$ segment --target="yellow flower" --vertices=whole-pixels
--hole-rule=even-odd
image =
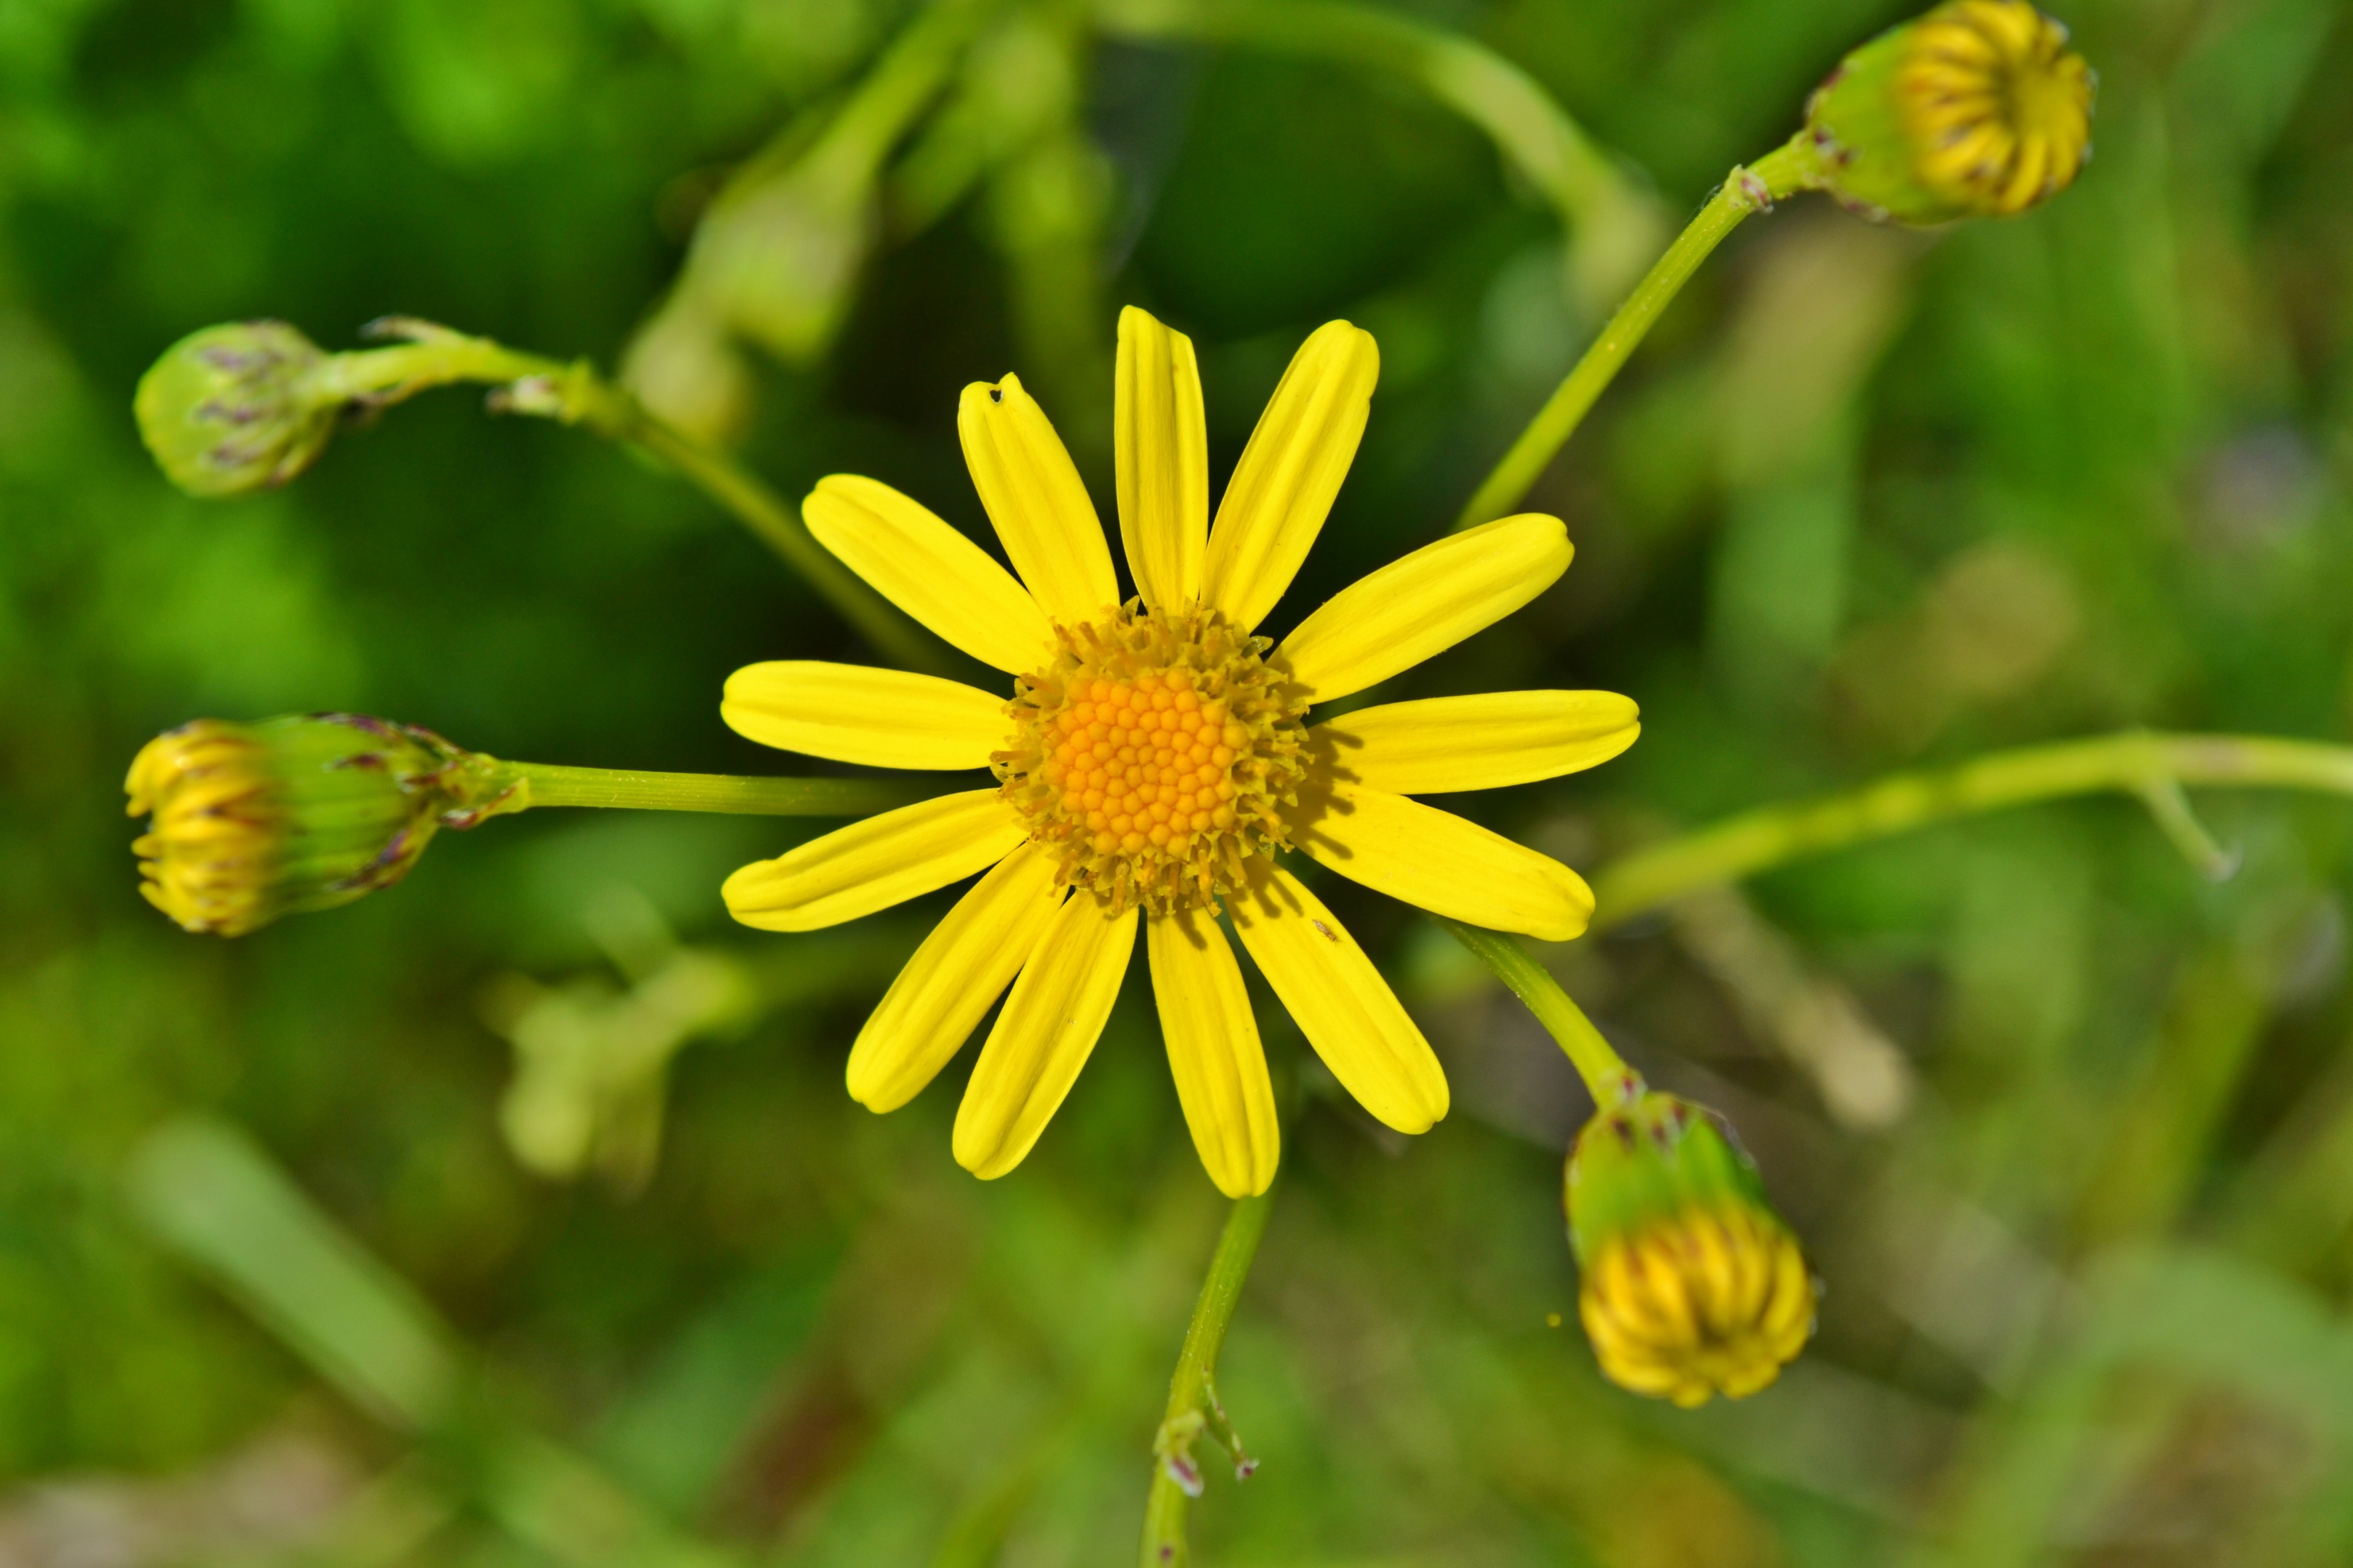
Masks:
[[[1385,1124],[1419,1133],[1446,1114],[1449,1089],[1429,1045],[1360,946],[1274,853],[1294,847],[1368,887],[1470,923],[1564,941],[1583,931],[1593,902],[1583,880],[1554,860],[1409,796],[1512,785],[1595,766],[1637,736],[1635,705],[1609,692],[1525,691],[1378,705],[1311,726],[1309,706],[1370,688],[1485,627],[1539,595],[1567,567],[1572,549],[1557,519],[1515,516],[1438,542],[1372,574],[1316,609],[1278,647],[1253,633],[1297,574],[1354,459],[1378,370],[1374,340],[1346,321],[1326,324],[1302,346],[1261,417],[1210,524],[1201,390],[1189,340],[1133,308],[1121,317],[1115,410],[1119,529],[1137,595],[1123,602],[1103,529],[1048,416],[1014,377],[965,390],[958,426],[979,498],[1019,579],[921,504],[871,479],[823,479],[804,508],[815,536],[881,592],[955,646],[1014,677],[1012,702],[955,680],[811,661],[755,664],[728,680],[724,719],[761,743],[849,763],[921,769],[992,768],[998,782],[869,819],[735,872],[723,890],[736,919],[770,931],[807,931],[859,917],[986,870],[913,956],[860,1035],[847,1068],[849,1093],[877,1112],[903,1105],[944,1067],[1007,986],[1012,990],[980,1054],[955,1125],[955,1158],[984,1179],[1008,1173],[1029,1152],[1091,1053],[1129,966],[1140,922],[1178,1099],[1207,1170],[1229,1195],[1262,1192],[1279,1158],[1273,1095],[1240,971],[1217,918],[1221,907],[1266,979],[1340,1083]]]
[[[1921,181],[1957,204],[1995,216],[2019,213],[2072,183],[2089,151],[2093,76],[2083,57],[2068,49],[2066,27],[2023,0],[1957,0],[1920,20],[1897,74],[1897,95],[1919,153],[1915,164]]]
[[[2024,0],[1953,0],[1854,50],[1817,91],[1808,106],[1808,121],[1824,184],[1852,207],[1910,223],[1938,223],[1964,216],[2015,216],[2068,186],[2088,159],[2095,78],[2085,60],[2067,47],[2067,29]]]
[[[1797,1241],[1767,1200],[1756,1171],[1712,1113],[1670,1096],[1639,1090],[1623,1104],[1598,1111],[1577,1139],[1566,1171],[1564,1197],[1580,1267],[1579,1314],[1604,1373],[1623,1387],[1691,1408],[1720,1393],[1737,1399],[1767,1387],[1802,1349],[1814,1329],[1815,1289]]]

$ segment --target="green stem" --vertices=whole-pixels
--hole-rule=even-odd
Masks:
[[[1770,209],[1773,202],[1813,184],[1816,175],[1810,141],[1802,135],[1747,168],[1736,166],[1606,324],[1600,334],[1481,485],[1457,520],[1458,531],[1502,517],[1528,492],[1672,300],[1711,252],[1751,214]]]
[[[495,385],[494,406],[502,411],[551,417],[630,446],[672,468],[748,527],[879,649],[904,666],[937,675],[955,672],[944,650],[818,544],[794,507],[733,458],[662,421],[625,390],[605,380],[584,360],[566,364],[413,319],[391,318],[375,325],[376,332],[414,340],[396,346],[332,355],[321,372],[320,392],[339,401],[387,405],[435,386],[466,382]]]
[[[2223,870],[2228,864],[2203,837],[2189,837],[2178,813],[2179,785],[2294,788],[2353,796],[2353,747],[2259,736],[2173,735],[2137,731],[1994,753],[1948,769],[1895,774],[1854,792],[1748,811],[1620,858],[1596,877],[1596,931],[1625,921],[1700,889],[1742,879],[1794,860],[1967,815],[2041,800],[2102,793],[2133,794],[2160,812],[2160,823],[2204,870]]]
[[[839,178],[868,183],[947,79],[962,49],[997,7],[993,0],[938,0],[901,33],[845,104],[809,155]]]
[[[1516,937],[1432,915],[1437,923],[1451,933],[1513,991],[1560,1045],[1585,1082],[1598,1106],[1611,1106],[1640,1094],[1643,1084],[1554,977],[1529,954]]]
[[[1413,84],[1483,131],[1506,158],[1564,216],[1581,224],[1605,206],[1627,205],[1635,199],[1610,162],[1533,78],[1509,60],[1473,41],[1392,12],[1332,0],[1099,0],[1095,17],[1106,32],[1133,38],[1240,43],[1272,51],[1346,63],[1391,74]]]
[[[518,809],[561,806],[781,816],[862,816],[908,805],[919,795],[909,784],[893,780],[774,777],[643,772],[498,761],[491,762],[493,790],[522,783],[527,788]]]
[[[1190,1454],[1191,1443],[1205,1431],[1224,1445],[1239,1468],[1247,1465],[1214,1389],[1215,1363],[1267,1223],[1272,1201],[1271,1191],[1237,1201],[1229,1214],[1189,1323],[1172,1380],[1166,1413],[1155,1441],[1155,1467],[1146,1509],[1140,1558],[1143,1568],[1179,1568],[1190,1561],[1185,1527],[1187,1500],[1201,1489]]]

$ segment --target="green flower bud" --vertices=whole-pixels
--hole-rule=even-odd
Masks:
[[[1580,1133],[1566,1169],[1565,1199],[1580,1271],[1580,1316],[1604,1373],[1622,1386],[1691,1408],[1719,1394],[1740,1398],[1769,1385],[1810,1337],[1816,1290],[1795,1238],[1767,1201],[1757,1171],[1713,1113],[1670,1096],[1637,1089],[1625,1103],[1598,1112]]]
[[[171,346],[142,376],[134,395],[134,411],[142,439],[167,477],[183,490],[200,496],[233,495],[286,482],[310,466],[332,437],[343,403],[322,373],[329,358],[299,331],[280,321],[258,321],[206,327]]]
[[[159,736],[140,751],[126,779],[130,816],[150,815],[149,831],[134,842],[147,900],[186,930],[234,937],[257,929],[282,914],[336,907],[401,879],[441,826],[463,826],[523,804],[520,789],[504,783],[492,760],[470,753],[423,730],[353,714],[275,718],[250,724],[201,719]]]
[[[1812,95],[1806,123],[1822,184],[1849,207],[1871,217],[1924,226],[1972,216],[2014,216],[2071,184],[2089,156],[2095,77],[2081,55],[2068,49],[2066,28],[2023,0],[1953,0],[1852,51]]]

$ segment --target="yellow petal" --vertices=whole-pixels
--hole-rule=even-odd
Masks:
[[[1250,890],[1229,900],[1229,910],[1245,946],[1309,1042],[1342,1085],[1375,1117],[1398,1131],[1418,1134],[1446,1115],[1451,1101],[1444,1075],[1430,1046],[1373,963],[1329,910],[1296,878],[1259,858]]]
[[[1299,349],[1261,416],[1223,495],[1208,541],[1202,599],[1245,630],[1254,627],[1286,591],[1324,521],[1361,441],[1378,371],[1378,353],[1372,336],[1343,321],[1320,327]]]
[[[1279,1157],[1279,1134],[1274,1100],[1262,1047],[1240,968],[1218,923],[1208,911],[1181,911],[1147,921],[1147,947],[1155,994],[1179,1101],[1203,1163],[1216,1185],[1229,1197],[1240,1198],[1263,1192],[1274,1177]]]
[[[1042,410],[1011,374],[994,385],[977,383],[965,388],[957,419],[965,458],[979,495],[1016,571],[1050,619],[1067,626],[1093,621],[1104,616],[1118,601],[1117,584],[1103,529],[1074,465]]]
[[[1477,694],[1388,704],[1362,709],[1317,725],[1310,731],[1311,751],[1363,785],[1409,795],[1449,793],[1501,787],[1546,779],[1596,766],[1625,751],[1640,734],[1639,710],[1630,699],[1605,691],[1531,690]]]
[[[958,1163],[985,1181],[1007,1173],[1024,1159],[1066,1096],[1103,1028],[1133,953],[1138,912],[1134,908],[1112,915],[1096,897],[1082,893],[1064,900],[1015,984],[974,1069],[955,1125],[952,1148]]]
[[[867,819],[797,847],[778,858],[745,865],[727,879],[721,890],[731,912],[740,922],[765,930],[793,931],[813,930],[852,920],[927,892],[984,869],[1012,851],[1028,835],[1026,820],[993,788],[947,795]]]
[[[850,1096],[877,1113],[893,1110],[918,1094],[955,1054],[1035,950],[1065,891],[1055,883],[1056,859],[1027,843],[1009,854],[965,893],[913,954],[861,1030],[849,1059],[846,1077]]]
[[[1183,605],[1198,595],[1208,523],[1207,450],[1202,394],[1192,342],[1132,305],[1120,316],[1115,394],[1115,454],[1117,497],[1124,547],[1139,595],[1155,610]]]
[[[1545,591],[1567,567],[1573,552],[1561,521],[1546,515],[1525,514],[1493,521],[1434,542],[1374,572],[1334,596],[1304,620],[1277,650],[1276,658],[1319,702],[1358,690],[1435,655],[1518,609]]]
[[[815,661],[771,661],[738,669],[724,687],[721,717],[735,731],[764,745],[838,761],[892,768],[954,769],[987,767],[992,752],[1006,747],[1013,729],[1002,700],[961,682],[899,670]]]
[[[1593,910],[1593,894],[1581,878],[1564,865],[1458,816],[1386,792],[1332,780],[1313,795],[1303,795],[1293,834],[1300,846],[1320,862],[1377,891],[1436,913],[1488,929],[1520,932],[1548,941],[1569,941],[1584,932]]]
[[[1014,673],[1029,673],[1044,664],[1054,640],[1044,613],[1023,587],[981,547],[932,511],[889,486],[860,476],[836,475],[821,479],[802,506],[806,523],[818,542],[892,603],[946,641],[987,664]]]

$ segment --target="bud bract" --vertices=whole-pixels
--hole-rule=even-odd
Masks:
[[[259,321],[208,326],[174,343],[144,374],[135,391],[134,412],[143,442],[169,479],[183,490],[200,496],[227,496],[286,482],[308,467],[330,441],[343,401],[321,373],[328,357],[299,331],[280,321]]]
[[[1670,1096],[1642,1091],[1595,1115],[1579,1135],[1566,1171],[1565,1199],[1580,1269],[1580,1316],[1604,1373],[1626,1389],[1695,1407],[1717,1394],[1740,1398],[1769,1385],[1810,1337],[1816,1290],[1794,1237],[1766,1200],[1757,1171],[1712,1112]]]
[[[1821,184],[1849,207],[1873,217],[1919,225],[2023,212],[2072,184],[2089,154],[2095,77],[2083,57],[2067,47],[2067,29],[2024,0],[1953,0],[1852,51],[1812,95],[1807,109],[1807,126]]]
[[[189,931],[242,935],[285,913],[332,908],[404,877],[440,826],[464,826],[513,805],[492,763],[422,730],[357,715],[325,714],[273,719],[248,724],[202,719],[156,737],[137,753],[126,781],[131,816],[150,815],[149,831],[134,842],[147,900]]]

